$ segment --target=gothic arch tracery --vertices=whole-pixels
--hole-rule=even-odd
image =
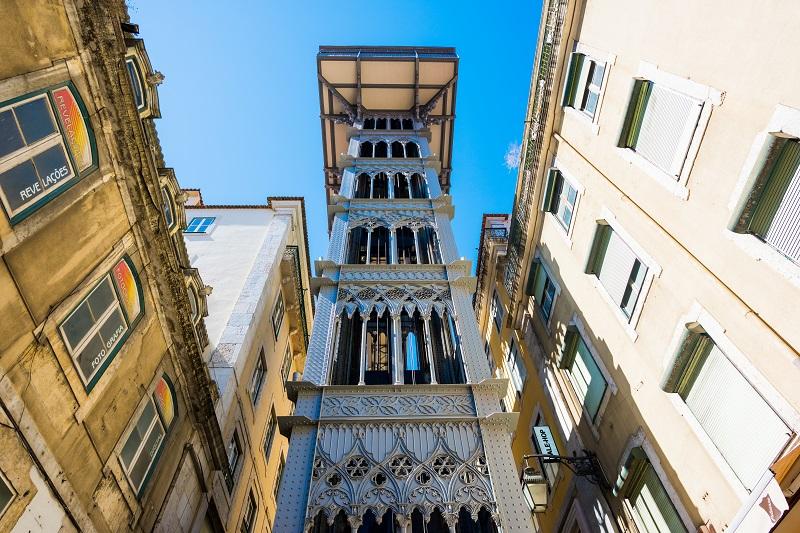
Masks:
[[[344,312],[350,317],[357,311],[364,316],[368,316],[374,309],[380,317],[387,308],[392,316],[399,316],[405,309],[411,316],[417,309],[423,317],[429,317],[435,309],[440,316],[445,310],[452,314],[454,313],[449,286],[445,284],[401,285],[376,285],[340,285],[337,297],[336,316]]]

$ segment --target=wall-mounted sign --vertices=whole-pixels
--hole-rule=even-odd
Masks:
[[[533,426],[534,433],[539,453],[553,455],[559,455],[559,452],[549,426],[543,425],[545,426]]]

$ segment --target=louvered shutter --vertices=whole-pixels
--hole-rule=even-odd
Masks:
[[[681,395],[698,421],[747,490],[752,489],[760,477],[764,474],[788,441],[791,432],[774,411],[721,351],[717,346],[713,346],[689,390]]]
[[[677,512],[652,465],[647,464],[642,474],[640,487],[631,498],[635,521],[640,530],[645,533],[685,533],[686,530]]]
[[[555,193],[560,176],[560,172],[555,168],[551,168],[548,172],[543,192],[541,210],[545,212],[554,212],[554,205],[556,198],[556,193]]]
[[[653,84],[651,92],[646,104],[639,133],[634,146],[635,151],[659,168],[673,176],[678,176],[683,166],[702,108],[703,103],[659,84]]]
[[[759,235],[768,243],[796,262],[800,261],[800,143],[796,141],[787,141],[778,157],[758,202],[750,227],[751,231]]]
[[[615,303],[621,306],[626,288],[635,262],[637,257],[624,241],[620,238],[618,234],[609,228],[609,236],[597,275],[602,284]]]
[[[582,72],[585,55],[578,53],[572,53],[571,55],[570,62],[562,105],[573,107],[580,80],[580,76]]]

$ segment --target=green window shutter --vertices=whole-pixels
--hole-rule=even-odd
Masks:
[[[747,230],[759,236],[794,260],[800,259],[800,250],[798,244],[800,240],[800,215],[796,207],[800,192],[800,142],[794,140],[785,142],[756,204]]]
[[[577,349],[577,345],[580,338],[580,334],[575,326],[569,326],[565,334],[565,341],[561,356],[559,363],[559,368],[565,369],[569,369],[572,365],[574,361]]]
[[[536,277],[538,273],[539,262],[535,260],[531,262],[525,289],[525,294],[528,296],[534,296],[534,289],[536,281]]]
[[[557,204],[556,198],[556,191],[559,179],[560,179],[560,171],[555,168],[551,168],[548,172],[543,191],[541,210],[544,212],[554,212]]]
[[[545,284],[547,277],[541,262],[536,262],[536,274],[535,278],[534,285],[533,295],[537,303],[537,304],[541,305]]]
[[[584,54],[576,53],[572,53],[571,56],[562,105],[567,106],[574,107],[574,105],[583,65],[585,58]]]
[[[608,225],[599,223],[596,227],[595,234],[586,267],[585,272],[591,274],[597,274],[600,270],[608,243],[613,229]]]
[[[636,79],[634,82],[629,104],[619,141],[618,146],[628,148],[635,147],[641,127],[648,99],[652,90],[652,82],[646,80]]]
[[[632,488],[636,485],[648,463],[648,460],[644,451],[640,446],[632,449],[627,459],[618,476],[613,489],[613,495],[618,496],[627,497],[632,492]]]
[[[642,533],[686,533],[686,529],[665,489],[652,465],[648,462],[644,467],[633,494],[629,498],[633,508],[633,519]]]
[[[693,380],[691,376],[696,374],[698,369],[709,350],[711,342],[709,337],[703,333],[687,331],[679,349],[678,354],[670,371],[664,382],[662,387],[665,392],[682,394],[690,388]]]

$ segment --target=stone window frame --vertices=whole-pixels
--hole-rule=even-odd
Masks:
[[[4,201],[0,201],[4,213],[12,226],[17,224],[31,215],[68,190],[87,176],[99,168],[97,142],[88,112],[80,92],[70,79],[65,80],[0,102],[0,110],[7,111],[28,102],[44,98],[47,103],[52,121],[55,126],[55,131],[49,135],[0,158],[0,172],[4,172],[32,160],[31,152],[44,153],[46,147],[62,146],[71,172],[71,176],[49,192],[21,208],[11,212]],[[74,148],[68,137],[63,118],[59,115],[54,93],[61,90],[66,90],[74,100],[75,108],[69,108],[78,113],[77,117],[68,117],[72,119],[80,118],[85,130],[89,159],[83,169],[79,168]]]
[[[528,295],[537,311],[534,313],[538,318],[540,322],[544,327],[548,335],[552,336],[552,332],[551,327],[553,323],[553,317],[558,299],[561,292],[561,286],[556,280],[548,261],[542,255],[541,250],[537,247],[535,251],[529,274],[531,277],[530,282],[534,283],[535,279],[536,265],[541,265],[545,275],[550,281],[554,288],[554,295],[551,304],[549,316],[545,319],[541,305],[541,302],[537,302],[533,294]]]
[[[87,395],[93,390],[118,355],[145,314],[144,287],[137,268],[132,259],[126,252],[118,255],[110,262],[110,266],[93,275],[90,280],[76,295],[70,306],[56,321],[56,331],[74,367],[79,380]],[[77,348],[88,338],[88,334],[82,338],[78,346],[72,347],[64,334],[63,327],[67,321],[90,296],[93,292],[107,281],[111,284],[116,303],[122,313],[127,327],[102,361],[95,373],[90,376],[83,376],[76,360]],[[131,317],[123,299],[122,289],[116,280],[114,271],[124,263],[132,275],[133,289],[138,300],[139,309],[137,314]],[[97,328],[96,324],[89,330]]]
[[[638,431],[629,438],[618,462],[617,472],[619,473],[624,471],[627,460],[635,448],[642,448],[648,461],[653,468],[683,524],[687,531],[694,531],[698,528],[693,522],[677,491],[668,477],[657,452],[650,440],[645,434],[643,429],[639,427]],[[622,498],[622,503],[631,517],[632,509],[626,498]]]
[[[606,387],[594,418],[588,412],[582,402],[580,402],[581,415],[588,423],[593,435],[599,440],[599,428],[602,422],[611,397],[617,395],[618,387],[593,342],[583,322],[577,313],[573,313],[568,325],[575,328],[580,338],[584,343],[606,382]],[[569,369],[560,369],[559,373],[574,394],[572,378],[568,375]],[[563,357],[566,346],[567,337],[565,334],[562,341],[558,346],[558,354],[559,360]],[[574,424],[580,424],[580,420],[574,420]]]
[[[600,217],[595,221],[596,225],[595,234],[590,243],[585,262],[586,268],[585,270],[596,290],[614,311],[613,313],[630,339],[635,342],[638,337],[637,326],[646,300],[655,279],[661,276],[663,269],[628,232],[619,222],[616,217],[605,205],[601,211]],[[593,266],[595,245],[602,226],[610,226],[613,231],[617,233],[638,258],[648,268],[637,301],[629,317],[627,316],[609,294],[595,273],[590,272],[590,268]]]
[[[286,319],[286,311],[285,300],[283,296],[281,288],[279,286],[277,293],[278,293],[274,301],[270,318],[275,339],[277,342],[285,317]]]
[[[17,498],[18,492],[2,471],[0,471],[0,484],[6,487],[10,494],[9,499],[5,506],[0,507],[0,517],[1,519],[6,512],[12,505]]]
[[[775,143],[781,138],[800,139],[800,109],[777,104],[764,130],[757,133],[741,169],[738,179],[732,191],[727,205],[729,218],[722,232],[724,236],[757,262],[763,262],[776,271],[796,287],[800,287],[800,266],[767,243],[752,234],[735,231],[749,200],[752,191],[765,165]]]
[[[572,216],[569,228],[565,228],[557,213],[550,211],[546,211],[551,219],[555,222],[558,229],[558,233],[563,237],[567,246],[571,249],[573,245],[573,236],[577,222],[577,217],[580,207],[581,201],[585,193],[585,188],[581,182],[575,178],[575,176],[560,159],[554,158],[552,168],[556,170],[560,173],[562,179],[570,184],[576,191],[576,198],[573,207]]]
[[[786,401],[784,397],[764,376],[743,352],[739,350],[727,334],[725,328],[696,300],[684,316],[679,317],[669,344],[662,360],[662,377],[660,385],[664,389],[681,352],[681,348],[689,326],[700,329],[708,335],[733,365],[777,414],[794,434],[788,441],[785,449],[792,449],[800,443],[800,414]],[[752,490],[748,491],[687,405],[677,393],[666,392],[672,405],[689,427],[730,487],[734,489],[741,502],[745,502],[750,495],[760,492],[765,484],[771,477],[768,470]]]
[[[256,530],[256,525],[258,517],[259,505],[258,498],[256,497],[257,491],[254,491],[252,486],[248,491],[246,504],[242,506],[242,513],[239,530],[242,533],[251,533]],[[249,527],[245,528],[248,517],[250,522]],[[252,508],[252,516],[249,515],[251,510]]]
[[[156,372],[155,377],[147,388],[146,394],[140,399],[136,409],[130,418],[127,426],[114,449],[115,454],[120,471],[121,477],[125,479],[137,499],[141,499],[144,494],[153,475],[158,466],[163,452],[179,417],[178,402],[178,396],[173,382],[166,371],[160,369]],[[151,461],[139,487],[135,487],[122,461],[122,451],[144,411],[149,404],[153,405],[155,412],[154,422],[159,422],[164,431],[164,435],[157,451]],[[154,398],[155,389],[162,380],[166,383],[172,399],[174,411],[172,420],[167,423],[157,401]]]
[[[633,95],[633,88],[637,80],[646,80],[665,87],[702,102],[702,110],[688,146],[685,160],[679,175],[674,177],[662,170],[630,148],[618,146],[616,150],[621,158],[637,167],[674,196],[684,201],[688,200],[689,194],[688,181],[714,108],[723,104],[724,93],[714,88],[663,70],[653,63],[640,61],[636,74],[631,80],[629,93]],[[628,121],[627,113],[623,113],[619,129],[620,133],[617,137],[621,138]],[[625,107],[626,111],[631,105],[630,97]]]
[[[250,382],[247,390],[251,400],[251,405],[255,408],[258,404],[264,391],[264,387],[268,374],[269,368],[266,361],[265,352],[263,347],[261,347],[256,358],[255,365],[252,372]]]
[[[574,117],[583,123],[591,126],[591,130],[594,135],[598,135],[600,130],[599,121],[605,94],[609,81],[611,71],[616,61],[616,54],[606,52],[582,42],[576,40],[573,45],[573,49],[565,65],[565,76],[564,85],[562,93],[561,106],[565,114]],[[571,66],[573,54],[581,54],[585,56],[596,63],[603,63],[605,69],[595,112],[592,116],[566,103],[567,80]]]

